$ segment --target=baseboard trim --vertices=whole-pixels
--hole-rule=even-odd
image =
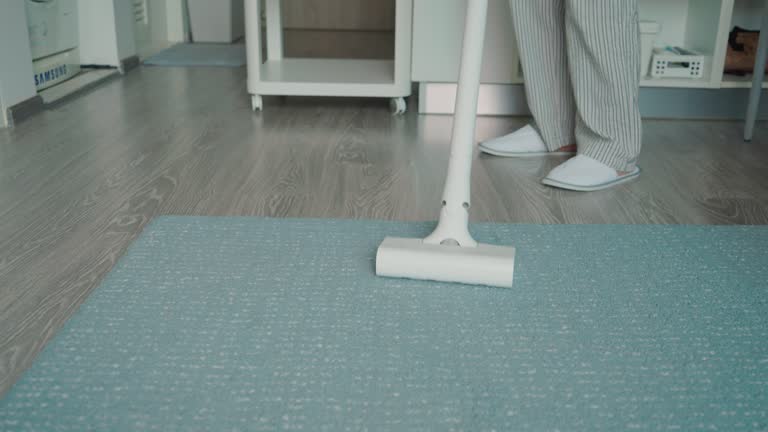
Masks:
[[[745,116],[749,89],[737,88],[711,89],[642,87],[640,93],[640,110],[644,118],[724,120],[742,120]],[[523,84],[481,84],[478,102],[478,115],[525,116],[530,115]],[[419,83],[419,114],[453,114],[455,105],[456,84],[450,83]],[[758,118],[764,120],[768,119],[768,104],[762,104]],[[768,98],[768,91],[764,91],[763,98]]]
[[[68,90],[67,92],[61,95],[53,96],[47,94],[45,89],[41,94],[46,108],[53,108],[85,94],[111,80],[121,76],[117,69],[114,68],[104,69],[110,72],[105,75],[84,83],[80,81],[76,83],[78,86]],[[71,85],[79,78],[83,78],[86,74],[82,74],[69,81]],[[62,83],[62,85],[66,85],[68,83]]]
[[[44,110],[44,105],[43,100],[38,94],[32,97],[7,108],[7,126],[10,127],[21,122],[34,115]]]
[[[501,84],[481,84],[478,97],[478,115],[530,115],[523,85]],[[419,83],[419,114],[453,114],[454,110],[457,85],[452,83]]]
[[[120,72],[124,74],[137,67],[141,64],[138,55],[133,55],[121,60],[119,68]]]

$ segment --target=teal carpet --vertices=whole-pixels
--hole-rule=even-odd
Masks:
[[[374,250],[385,235],[423,236],[432,225],[364,221],[162,217],[152,223],[0,403],[0,431],[283,431],[391,431],[694,430],[768,430],[768,227],[475,225],[473,231],[482,241],[516,245],[518,254],[513,290],[374,278]]]
[[[246,65],[246,50],[244,44],[199,43],[180,43],[162,51],[146,59],[143,64],[157,66],[205,66],[228,67],[240,67]]]

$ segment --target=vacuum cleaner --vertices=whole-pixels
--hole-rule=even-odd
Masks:
[[[481,244],[474,240],[469,231],[470,181],[477,106],[488,4],[488,0],[469,0],[467,9],[458,88],[449,162],[440,215],[436,229],[424,239],[386,237],[378,248],[376,256],[376,274],[381,276],[496,286],[510,288],[513,282],[515,249],[511,247]]]

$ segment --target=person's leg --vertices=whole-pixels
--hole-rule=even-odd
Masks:
[[[565,22],[569,68],[577,109],[575,133],[579,154],[592,158],[614,169],[620,174],[634,171],[637,158],[641,148],[642,130],[638,102],[640,67],[640,42],[637,0],[565,0]]]
[[[483,143],[492,152],[495,147],[504,148],[504,144],[510,144],[510,139],[530,137],[535,134],[540,146],[542,138],[545,146],[542,150],[552,152],[560,150],[574,151],[575,105],[568,72],[565,31],[565,0],[509,0],[510,8],[521,59],[525,82],[525,89],[529,106],[534,118],[538,132],[530,128],[525,128],[513,134]],[[525,146],[523,142],[522,149],[533,149],[536,144]],[[521,147],[512,141],[510,148],[516,149]]]

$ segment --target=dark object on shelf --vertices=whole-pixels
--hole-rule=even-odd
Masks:
[[[724,72],[736,75],[746,75],[752,73],[756,59],[760,32],[741,28],[737,26],[729,33],[729,37]],[[765,70],[768,71],[768,65]]]

